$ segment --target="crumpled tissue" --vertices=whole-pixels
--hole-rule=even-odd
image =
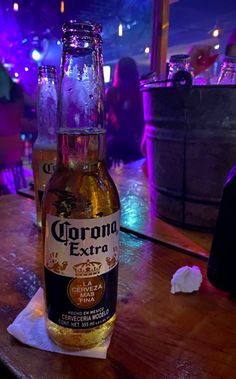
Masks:
[[[39,288],[35,295],[33,297],[28,304],[7,329],[9,333],[21,342],[27,345],[31,346],[35,348],[52,352],[84,357],[98,358],[105,359],[107,355],[107,351],[110,343],[110,337],[103,345],[88,350],[74,351],[64,349],[54,343],[48,336],[46,329],[44,314],[44,310],[43,289]]]
[[[174,294],[178,292],[191,293],[191,292],[199,290],[200,286],[202,282],[202,275],[200,270],[199,267],[195,266],[189,267],[190,266],[186,266],[179,268],[174,274],[171,281],[171,293]]]

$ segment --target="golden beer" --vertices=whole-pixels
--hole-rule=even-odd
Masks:
[[[59,134],[59,149],[60,153],[56,171],[51,179],[44,198],[43,218],[45,219],[47,214],[66,218],[67,221],[75,219],[94,219],[103,220],[106,215],[117,214],[120,208],[119,200],[116,188],[104,164],[104,155],[105,137],[104,130],[98,130],[97,133],[89,134],[81,134],[84,132],[75,132],[71,134]],[[107,321],[96,327],[91,327],[84,329],[82,327],[76,328],[65,327],[51,321],[47,316],[47,326],[50,337],[58,344],[67,348],[82,349],[87,349],[103,343],[112,332],[116,316],[115,312]],[[93,325],[93,321],[89,318],[89,313],[86,304],[80,305],[78,315],[75,310],[73,311],[80,326],[88,324]],[[106,297],[113,297],[113,302],[116,303],[116,293],[118,269],[117,263],[113,272],[112,287],[107,280]],[[90,260],[91,262],[98,261],[96,252],[84,257],[76,256],[77,262]],[[79,159],[76,158],[75,151],[80,152]],[[51,232],[44,228],[44,235]],[[115,244],[115,251],[119,250],[117,244]],[[63,265],[62,259],[60,263],[58,258],[59,265]],[[117,254],[112,254],[113,258]],[[72,152],[70,155],[70,148]],[[88,280],[87,276],[84,277]]]

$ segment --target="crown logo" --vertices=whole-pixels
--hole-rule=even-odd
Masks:
[[[100,270],[102,265],[100,262],[90,262],[88,259],[87,262],[82,263],[74,265],[73,268],[75,272],[75,276],[77,277],[86,276],[92,276],[100,274]]]
[[[47,268],[52,271],[56,273],[63,274],[68,264],[68,262],[66,261],[59,263],[58,258],[58,253],[57,253],[51,252],[53,253],[50,253],[46,264]]]

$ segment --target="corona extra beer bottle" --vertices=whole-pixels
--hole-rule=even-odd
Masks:
[[[41,207],[42,197],[47,183],[54,169],[56,160],[56,133],[57,101],[56,78],[56,70],[54,66],[48,65],[39,67],[38,80],[37,109],[37,117],[38,135],[33,147],[32,162],[34,185],[36,208],[36,219],[37,225],[40,229],[42,225],[41,214]]]
[[[63,25],[63,48],[61,68],[58,110],[58,152],[56,168],[47,186],[43,199],[44,264],[44,279],[47,331],[52,340],[65,348],[79,350],[88,349],[102,344],[112,333],[116,315],[117,285],[118,271],[119,217],[120,204],[117,191],[105,165],[104,95],[104,86],[101,47],[102,43],[99,27],[89,22],[71,21]]]

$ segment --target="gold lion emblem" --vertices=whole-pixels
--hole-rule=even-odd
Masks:
[[[49,254],[49,257],[47,263],[47,268],[52,271],[59,274],[63,274],[68,264],[68,262],[67,261],[63,261],[61,264],[58,260],[58,253],[55,253],[53,252]]]

